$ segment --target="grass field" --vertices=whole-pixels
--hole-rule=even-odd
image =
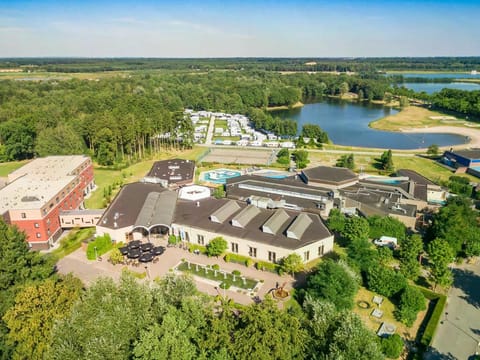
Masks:
[[[94,227],[90,228],[86,228],[82,229],[75,228],[71,230],[67,236],[60,240],[60,246],[56,249],[50,253],[57,261],[62,258],[68,255],[81,247],[81,242],[90,238],[94,235],[95,231]]]
[[[375,332],[379,329],[380,325],[384,322],[392,323],[397,327],[396,332],[401,336],[408,339],[414,339],[421,323],[427,311],[423,311],[418,314],[417,318],[412,327],[408,328],[407,326],[396,320],[394,315],[395,305],[388,299],[384,297],[380,310],[383,311],[383,315],[381,319],[370,316],[376,305],[372,302],[373,298],[376,294],[361,286],[355,298],[355,303],[353,311],[360,317],[366,326]],[[361,308],[358,304],[359,301],[367,302],[371,307],[367,309]]]
[[[396,114],[388,116],[370,123],[369,126],[379,130],[396,131],[400,131],[401,129],[430,127],[439,126],[457,126],[464,127],[466,123],[467,123],[473,126],[477,125],[476,123],[468,122],[464,119],[452,120],[431,119],[430,117],[446,116],[446,117],[451,116],[446,114],[415,106],[409,106]]]
[[[0,177],[5,177],[11,172],[19,168],[28,162],[29,161],[16,161],[14,162],[10,162],[0,163]]]
[[[98,166],[95,166],[94,171],[95,181],[97,188],[88,199],[85,200],[86,207],[93,209],[101,209],[105,207],[104,200],[104,189],[116,183],[130,183],[138,181],[146,175],[155,161],[178,157],[191,160],[197,160],[207,149],[203,147],[194,147],[194,149],[182,151],[173,151],[165,152],[153,159],[143,161],[132,165],[124,169],[118,170],[109,169]],[[120,187],[116,187],[112,192],[112,199],[119,190]]]

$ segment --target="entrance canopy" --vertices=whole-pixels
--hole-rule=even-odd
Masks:
[[[161,192],[150,192],[147,197],[142,207],[134,224],[133,229],[142,228],[150,232],[155,227],[161,226],[169,229],[172,222],[175,209],[177,196],[176,192],[170,191],[165,191]]]

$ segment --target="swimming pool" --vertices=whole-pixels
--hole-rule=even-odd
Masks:
[[[374,177],[366,177],[365,180],[375,182],[391,185],[397,185],[409,179],[403,178],[394,178],[382,177],[378,177],[372,176]]]
[[[283,171],[269,170],[265,169],[267,170],[262,170],[252,173],[255,175],[261,176],[274,179],[283,179],[289,176],[291,176],[292,175]]]
[[[207,171],[202,174],[201,178],[203,181],[207,181],[212,183],[221,184],[225,184],[227,179],[235,177],[241,176],[241,172],[239,171],[227,169],[217,169],[215,170]]]

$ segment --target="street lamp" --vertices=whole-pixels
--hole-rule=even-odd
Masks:
[[[98,247],[94,246],[95,258],[96,261],[98,256],[97,253],[97,248]]]
[[[151,280],[150,279],[150,277],[148,265],[146,265],[144,266],[146,273],[147,279]]]

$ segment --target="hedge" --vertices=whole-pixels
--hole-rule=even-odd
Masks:
[[[246,265],[247,261],[251,261],[251,258],[237,254],[229,253],[225,255],[224,260],[228,262],[238,263],[239,264]]]
[[[197,250],[202,254],[206,254],[207,250],[205,246],[200,245],[196,244],[189,244],[188,246],[189,252],[193,253],[196,249]]]
[[[255,267],[259,270],[270,271],[268,272],[278,273],[280,269],[280,265],[274,263],[263,261],[258,261],[255,265]]]
[[[425,297],[431,301],[436,301],[434,309],[431,314],[420,341],[420,343],[426,347],[430,346],[431,343],[443,313],[444,308],[446,304],[447,297],[445,295],[439,294],[423,288],[419,287]]]

